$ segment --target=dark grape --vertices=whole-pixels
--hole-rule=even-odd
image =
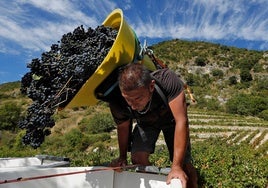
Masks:
[[[55,124],[54,120],[52,117],[58,107],[65,107],[72,99],[85,82],[95,71],[101,63],[108,53],[114,42],[117,35],[117,30],[101,25],[95,29],[89,28],[86,32],[82,25],[78,27],[73,31],[63,35],[58,44],[52,44],[50,51],[44,52],[41,54],[41,58],[35,58],[26,66],[31,70],[23,76],[21,80],[21,93],[27,95],[34,102],[28,107],[26,115],[22,121],[20,121],[18,126],[22,129],[26,129],[26,133],[21,141],[26,145],[30,145],[34,148],[38,148],[43,142],[46,136],[50,134],[50,130]]]

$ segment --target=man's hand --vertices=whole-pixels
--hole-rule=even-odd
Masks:
[[[188,179],[187,175],[186,174],[183,170],[182,168],[177,167],[173,167],[168,175],[166,183],[169,184],[170,184],[172,178],[173,179],[180,179],[183,188],[186,188],[187,183]]]
[[[112,161],[109,166],[112,167],[118,167],[122,166],[123,167],[127,165],[127,160],[123,158],[119,158],[121,157],[117,158],[113,160]]]

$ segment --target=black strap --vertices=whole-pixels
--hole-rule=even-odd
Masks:
[[[168,102],[167,98],[164,94],[160,87],[156,84],[155,83],[155,88],[158,94],[159,94],[166,106],[168,106]]]

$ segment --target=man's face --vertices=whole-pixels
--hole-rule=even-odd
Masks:
[[[151,99],[154,88],[154,81],[152,81],[150,85],[146,87],[141,87],[137,89],[129,91],[122,91],[122,95],[125,99],[129,106],[134,110],[139,111],[143,111],[148,103]]]

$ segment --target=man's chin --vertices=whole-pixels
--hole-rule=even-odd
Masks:
[[[141,112],[146,110],[144,109],[146,108],[140,108],[135,111],[137,111]]]

